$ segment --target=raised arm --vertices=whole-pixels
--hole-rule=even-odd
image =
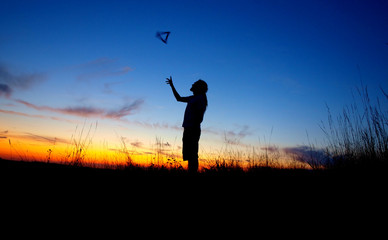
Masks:
[[[186,102],[186,98],[180,96],[178,92],[176,90],[173,84],[172,78],[170,75],[170,78],[165,78],[167,79],[166,82],[169,86],[170,84],[170,86],[177,101],[184,102]]]

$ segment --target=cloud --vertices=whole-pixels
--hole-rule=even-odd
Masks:
[[[67,115],[71,115],[83,117],[97,117],[102,116],[105,114],[105,110],[103,109],[91,107],[80,107],[76,106],[78,107],[57,108],[47,108],[49,107],[45,108],[50,110],[48,111],[51,111]]]
[[[14,89],[27,90],[46,79],[46,75],[41,73],[25,74],[16,74],[10,71],[5,65],[0,63],[0,97],[5,97],[10,98],[10,97],[14,91]]]
[[[140,148],[143,146],[143,143],[139,141],[134,141],[136,142],[131,142],[130,144],[135,147]]]
[[[7,130],[5,131],[0,131],[0,138],[5,138],[3,139],[11,138],[15,138],[29,140],[40,142],[47,142],[54,145],[58,143],[63,143],[67,144],[70,143],[69,141],[61,138],[47,136],[39,135],[31,133],[26,132],[18,133],[11,133]]]
[[[86,81],[94,79],[105,78],[123,75],[133,70],[133,69],[127,66],[121,68],[120,69],[112,70],[102,69],[104,70],[98,70],[91,72],[79,74],[77,77],[77,80],[82,81]]]
[[[6,134],[8,134],[8,130],[4,130],[6,131],[0,131],[0,138],[6,139],[7,138]]]
[[[103,92],[106,94],[112,94],[115,92],[112,90],[112,86],[121,84],[125,82],[126,81],[116,81],[118,82],[114,82],[104,83],[104,87]]]
[[[271,153],[275,153],[279,152],[279,148],[276,146],[268,146],[264,147],[259,148],[264,151],[270,152]]]
[[[141,98],[131,103],[126,103],[122,108],[116,109],[111,110],[102,108],[90,107],[80,106],[61,108],[57,108],[46,106],[38,106],[29,102],[21,100],[15,100],[15,101],[28,107],[40,111],[48,111],[67,115],[71,115],[81,117],[95,117],[105,119],[105,118],[114,119],[118,120],[126,116],[134,114],[135,111],[139,109],[144,102]]]
[[[105,114],[108,118],[119,119],[125,116],[133,114],[133,112],[139,109],[140,107],[144,102],[144,100],[140,99],[136,100],[133,103],[124,105],[123,107],[117,110],[109,111],[109,112]]]
[[[36,118],[43,119],[49,119],[59,121],[63,121],[71,123],[77,123],[74,121],[62,118],[57,117],[53,117],[41,115],[28,114],[14,111],[4,110],[0,109],[0,113],[16,115],[20,116]]]
[[[233,137],[243,138],[247,136],[247,135],[251,135],[252,133],[252,129],[251,131],[248,125],[244,125],[238,128],[241,128],[236,130],[237,131],[228,131],[227,134]]]
[[[229,144],[238,145],[240,144],[241,139],[245,138],[246,136],[254,134],[253,133],[253,132],[248,125],[244,125],[240,127],[239,127],[235,130],[225,131],[224,134],[224,141]]]
[[[7,85],[5,84],[1,84],[0,82],[0,97],[4,96],[4,97],[8,98],[10,97],[12,93],[12,89]]]
[[[76,78],[80,81],[87,81],[96,79],[105,78],[124,75],[131,71],[135,70],[128,66],[118,67],[117,60],[104,57],[103,58],[99,58],[83,64],[79,65],[75,67],[80,72]]]
[[[118,60],[114,59],[113,59],[106,57],[101,57],[79,65],[75,66],[77,68],[85,68],[92,67],[96,66],[99,67],[109,64],[114,63]]]
[[[302,156],[321,155],[322,151],[320,150],[315,150],[311,147],[310,146],[306,146],[302,145],[303,146],[290,147],[286,147],[282,149],[285,153],[290,154],[299,155],[297,156]]]
[[[69,141],[64,139],[53,137],[38,135],[30,133],[24,133],[24,135],[19,136],[22,138],[31,140],[41,142],[48,142],[51,144],[56,145],[54,144],[61,142],[59,143],[63,143],[67,144],[71,142]]]
[[[302,145],[302,146],[291,147],[287,147],[282,149],[286,154],[290,155],[296,160],[305,163],[309,164],[313,168],[322,166],[323,165],[328,162],[328,157],[323,149],[316,149],[310,146],[306,146]]]

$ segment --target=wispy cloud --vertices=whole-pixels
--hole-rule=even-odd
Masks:
[[[136,100],[132,103],[124,105],[123,107],[117,110],[112,110],[105,113],[105,116],[108,118],[119,119],[128,115],[130,115],[134,113],[134,111],[138,110],[140,107],[144,102],[142,99],[137,99],[139,100]]]
[[[247,136],[252,134],[253,133],[249,126],[248,125],[244,125],[240,127],[239,127],[235,130],[231,131],[227,131],[226,134],[232,137],[243,138]]]
[[[118,69],[105,69],[93,71],[92,72],[82,73],[77,76],[77,80],[84,81],[95,79],[112,77],[116,76],[120,76],[125,74],[133,70],[133,69],[127,66],[125,66]]]
[[[137,141],[129,143],[134,147],[141,148],[143,145],[143,143],[139,141]]]
[[[10,97],[12,93],[12,89],[6,84],[1,84],[0,82],[0,97],[5,96],[3,97],[10,98]]]
[[[11,132],[7,130],[3,131],[0,131],[0,138],[10,139],[13,138],[21,139],[30,140],[37,142],[46,142],[54,145],[58,143],[70,143],[68,140],[60,138],[48,136],[40,135],[35,134],[27,132],[23,132],[19,133]]]
[[[29,133],[25,133],[19,137],[31,140],[41,142],[47,142],[54,145],[57,143],[70,143],[70,141],[60,138],[55,137],[45,136]]]
[[[83,64],[81,64],[75,67],[79,72],[76,78],[80,81],[87,81],[96,79],[113,77],[118,76],[124,75],[131,71],[135,70],[128,66],[118,66],[116,59],[112,59],[104,57],[103,58],[99,58]]]
[[[75,66],[73,67],[75,68],[84,68],[95,67],[100,67],[105,65],[110,64],[117,62],[117,59],[114,59],[106,57],[102,57],[95,59]]]
[[[145,101],[141,99],[138,99],[132,102],[124,104],[124,106],[118,109],[108,109],[92,107],[80,106],[61,108],[57,108],[46,106],[39,106],[26,101],[20,100],[15,100],[15,101],[28,107],[40,111],[48,111],[68,115],[83,117],[92,117],[106,119],[104,118],[114,119],[118,120],[126,116],[134,114],[138,110],[139,110],[141,106]]]
[[[0,138],[6,139],[7,138],[6,134],[7,136],[8,130],[4,130],[6,131],[0,131]]]
[[[323,149],[316,149],[310,146],[309,146],[301,145],[303,146],[290,147],[286,147],[282,149],[282,151],[291,156],[296,160],[304,163],[308,163],[310,166],[315,165],[320,165],[328,161],[328,158]]]
[[[7,110],[0,109],[0,113],[15,115],[20,116],[35,118],[44,119],[49,119],[57,121],[63,121],[71,123],[76,123],[76,121],[71,120],[63,118],[56,117],[50,116],[38,115],[34,114],[30,114],[19,112]]]
[[[10,98],[15,89],[23,90],[27,90],[46,79],[46,75],[42,73],[22,74],[17,74],[13,72],[4,64],[0,63],[0,97],[3,97]]]
[[[275,153],[280,151],[279,147],[272,145],[274,146],[268,145],[270,146],[265,146],[260,148],[261,150],[266,151],[271,153]]]
[[[239,145],[242,139],[249,135],[251,135],[253,134],[253,130],[247,125],[243,125],[234,130],[225,131],[224,134],[224,139],[225,143],[236,145]]]
[[[126,81],[116,81],[118,82],[114,82],[104,83],[104,87],[103,92],[106,94],[114,94],[114,90],[113,92],[112,87],[116,85],[122,84]]]

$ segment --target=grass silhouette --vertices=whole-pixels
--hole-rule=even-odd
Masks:
[[[233,148],[233,144],[226,145],[221,153],[216,154],[212,153],[200,161],[200,170],[197,176],[247,176],[251,177],[270,176],[315,176],[330,175],[336,173],[374,174],[375,173],[383,175],[388,165],[388,113],[384,107],[388,100],[388,95],[381,89],[384,99],[377,99],[375,106],[369,96],[367,87],[361,86],[357,91],[361,103],[361,107],[355,101],[352,105],[344,107],[341,115],[333,118],[329,106],[327,123],[321,122],[321,128],[326,137],[326,146],[322,149],[318,149],[312,143],[303,150],[305,154],[288,154],[288,164],[283,164],[281,151],[278,147],[268,144],[259,151],[253,148],[244,152]],[[9,139],[10,152],[21,161],[15,161],[1,160],[2,169],[6,172],[11,172],[16,176],[27,176],[31,173],[35,176],[40,175],[64,175],[67,171],[71,175],[82,173],[88,175],[131,176],[184,176],[188,175],[182,161],[178,157],[171,149],[175,147],[165,143],[161,138],[156,138],[154,154],[149,156],[148,164],[136,162],[126,144],[125,138],[120,138],[121,145],[115,156],[106,156],[107,160],[112,157],[118,160],[99,164],[93,163],[93,157],[88,155],[88,151],[92,144],[94,133],[98,127],[98,123],[92,124],[87,128],[85,122],[81,129],[76,128],[75,134],[71,136],[70,142],[61,161],[55,162],[52,157],[53,149],[48,149],[46,163],[39,162],[34,159],[29,159],[26,153],[16,148]],[[322,152],[318,157],[316,152]]]
[[[384,110],[382,106],[387,106],[388,100],[388,95],[381,89],[385,99],[381,100],[379,97],[374,105],[369,96],[367,87],[363,86],[356,90],[361,101],[361,107],[355,102],[349,106],[344,107],[341,115],[337,116],[335,121],[328,107],[328,123],[320,125],[326,136],[327,143],[326,154],[330,160],[325,164],[325,168],[332,169],[357,169],[361,170],[367,168],[377,169],[382,168],[387,168],[388,160],[388,111]]]

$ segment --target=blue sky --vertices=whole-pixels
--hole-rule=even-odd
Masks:
[[[339,112],[344,105],[352,103],[352,95],[362,79],[373,97],[379,94],[379,86],[388,90],[388,1],[365,1],[177,1],[6,1],[0,3],[0,84],[6,85],[0,96],[0,112],[1,131],[17,131],[65,138],[82,121],[99,121],[102,138],[113,139],[119,134],[133,141],[152,141],[157,135],[168,140],[181,138],[180,128],[185,105],[176,101],[164,80],[171,75],[180,95],[190,95],[190,85],[200,78],[207,81],[209,106],[203,124],[202,144],[223,143],[225,136],[245,144],[255,144],[264,138],[284,147],[307,144],[307,132],[311,141],[321,142],[323,134],[318,125],[327,118],[326,103],[334,112]],[[155,37],[156,31],[171,31],[167,45]]]

